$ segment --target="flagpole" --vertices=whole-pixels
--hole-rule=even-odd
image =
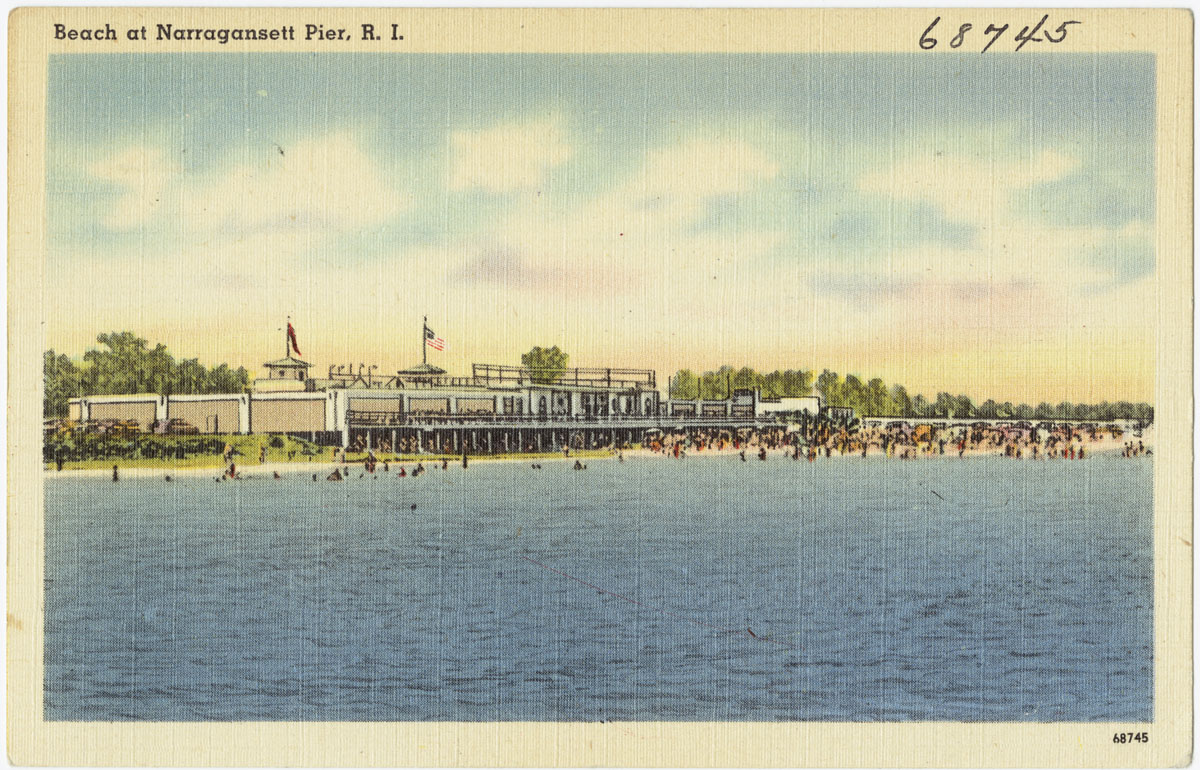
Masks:
[[[423,326],[421,343],[422,355],[422,361],[423,365],[427,363],[426,358],[427,354],[426,347],[427,349],[426,339],[427,319],[427,315],[423,319]]]
[[[290,341],[287,330],[287,326],[286,325],[284,330],[285,334],[285,359],[290,357]],[[290,315],[287,318],[287,325],[290,326]]]

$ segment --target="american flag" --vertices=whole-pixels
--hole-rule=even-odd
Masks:
[[[425,341],[428,346],[439,351],[443,351],[445,347],[445,341],[443,338],[439,337],[426,325],[424,329],[425,337]]]

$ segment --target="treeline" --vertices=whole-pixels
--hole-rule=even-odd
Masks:
[[[748,367],[724,367],[698,375],[687,369],[679,370],[671,382],[670,397],[684,399],[724,399],[733,389],[758,387],[764,398],[801,397],[820,392],[828,406],[852,408],[856,415],[874,417],[1016,419],[1020,420],[1053,419],[1091,420],[1133,419],[1151,422],[1155,411],[1150,404],[1123,401],[1086,404],[1041,402],[1035,406],[988,400],[976,404],[966,395],[941,392],[932,401],[921,394],[911,395],[903,385],[887,385],[880,377],[865,381],[854,375],[843,376],[826,369],[818,377],[810,370],[777,370],[764,375]]]
[[[251,378],[244,366],[233,369],[224,363],[209,369],[195,359],[176,360],[161,343],[150,348],[148,342],[130,331],[98,335],[97,340],[103,347],[85,352],[80,363],[51,349],[44,353],[44,418],[58,418],[67,416],[69,399],[85,395],[152,393],[165,395],[245,392]]]
[[[759,387],[764,398],[797,397],[811,395],[813,391],[813,375],[811,371],[793,370],[778,370],[763,375],[748,367],[736,368],[726,365],[715,371],[709,371],[699,375],[688,369],[679,370],[672,379],[669,392],[671,398],[690,399],[724,399],[735,389]]]

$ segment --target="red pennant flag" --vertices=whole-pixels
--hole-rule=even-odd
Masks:
[[[287,327],[287,334],[292,348],[295,352],[297,356],[302,356],[301,352],[299,351],[295,332],[293,327],[289,320]]]

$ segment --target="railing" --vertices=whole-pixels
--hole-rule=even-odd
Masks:
[[[472,371],[475,380],[483,385],[502,384],[544,384],[627,388],[632,389],[654,389],[656,385],[656,373],[652,370],[613,368],[579,368],[553,369],[484,364],[473,364]]]
[[[591,424],[617,425],[632,423],[652,423],[656,425],[713,424],[730,424],[751,421],[758,423],[769,423],[784,422],[773,416],[697,415],[630,414],[611,415],[521,414],[420,414],[380,411],[348,410],[347,422],[354,427],[397,427],[525,425],[550,427],[564,425]]]
[[[359,386],[370,389],[404,389],[459,388],[463,387],[472,388],[480,387],[481,383],[472,377],[456,377],[437,375],[410,378],[398,375],[358,374],[350,374],[330,372],[329,380],[337,387],[348,388]]]
[[[444,388],[458,388],[462,387],[475,388],[483,386],[476,378],[469,377],[431,376],[418,379],[404,379],[404,387],[417,389]]]

